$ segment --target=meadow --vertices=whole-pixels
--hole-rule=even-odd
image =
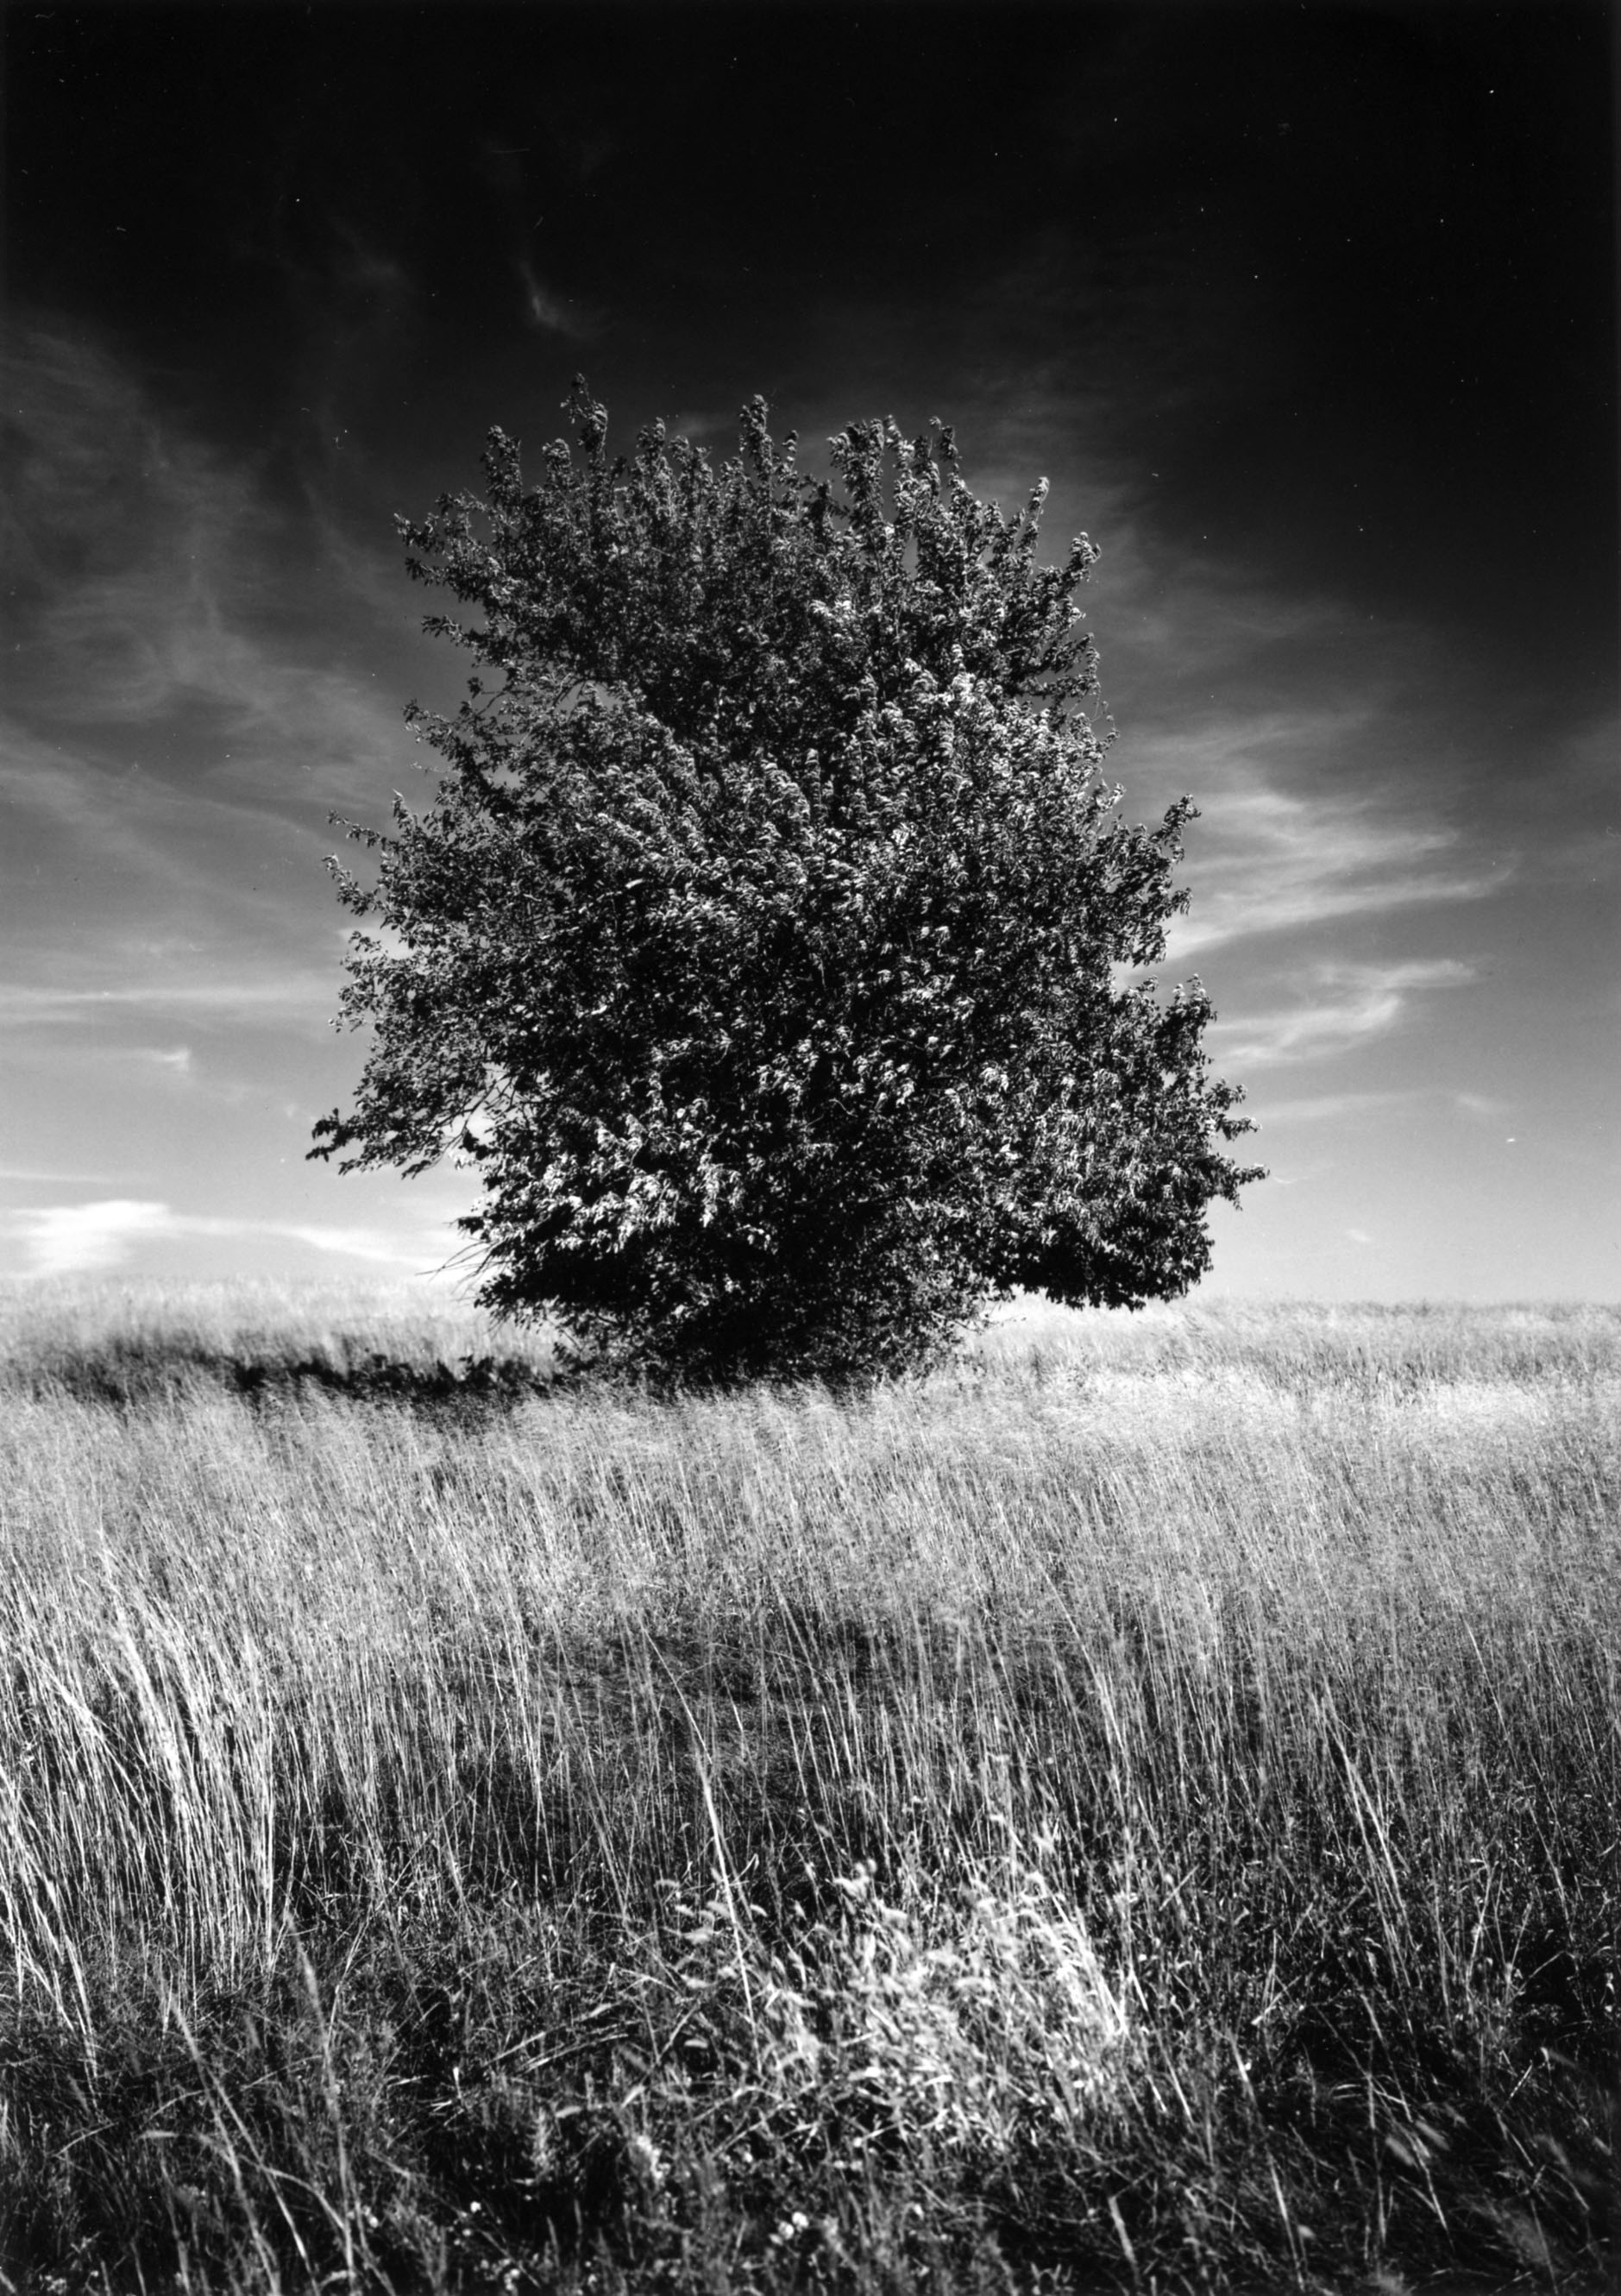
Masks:
[[[774,1389],[677,1399],[552,1378],[549,1351],[432,1296],[32,1285],[0,1293],[0,2287],[9,2291],[886,2291],[1601,2289],[1614,2273],[1621,2024],[1621,1311],[1184,1308],[1001,1322],[929,1379],[853,1398]]]

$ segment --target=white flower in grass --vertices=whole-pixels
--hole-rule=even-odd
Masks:
[[[558,2124],[555,2113],[550,2104],[541,2104],[536,2112],[530,2140],[530,2161],[534,2175],[542,2179],[555,2177],[561,2165]]]
[[[654,2194],[662,2191],[667,2176],[667,2163],[652,2140],[644,2133],[637,2132],[628,2137],[626,2146],[626,2163],[644,2192]]]

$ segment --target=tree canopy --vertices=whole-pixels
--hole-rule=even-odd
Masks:
[[[446,496],[422,521],[400,521],[410,573],[472,613],[426,621],[472,656],[467,698],[453,716],[406,711],[445,768],[430,807],[349,833],[380,859],[372,882],[332,862],[341,900],[383,930],[353,936],[343,1016],[374,1031],[352,1112],[323,1119],[312,1154],[420,1173],[446,1155],[466,1160],[482,1186],[463,1226],[482,1262],[481,1300],[502,1313],[553,1316],[608,1355],[690,1378],[865,1377],[929,1361],[992,1300],[1022,1287],[1067,1303],[1133,1304],[1183,1292],[1208,1266],[1208,1207],[1254,1177],[1223,1152],[1248,1127],[1201,1050],[1211,1008],[1197,979],[1164,999],[1139,973],[1162,960],[1188,800],[1151,829],[1126,824],[1101,769],[1109,738],[1085,713],[1097,677],[1075,595],[1098,554],[1084,535],[1055,565],[1037,556],[1044,481],[1011,517],[969,490],[948,427],[908,440],[891,420],[857,422],[830,442],[830,475],[805,472],[757,398],[742,411],[738,455],[722,463],[654,423],[626,461],[609,457],[606,414],[580,380],[569,403],[577,443],[545,447],[538,485],[526,486],[515,442],[490,433],[482,496]]]

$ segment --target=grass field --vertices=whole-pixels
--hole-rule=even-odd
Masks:
[[[1150,2290],[1606,2287],[1614,2264],[1621,1896],[1621,1312],[1200,1308],[1009,1322],[927,1382],[848,1402],[806,1391],[672,1401],[569,1386],[467,1310],[389,1295],[29,1288],[0,1296],[0,2287],[27,2289]]]

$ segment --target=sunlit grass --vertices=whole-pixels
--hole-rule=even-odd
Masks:
[[[930,1382],[842,1402],[815,1390],[672,1402],[544,1383],[544,1341],[505,1384],[368,1383],[364,1367],[476,1364],[512,1345],[464,1308],[297,1293],[53,1294],[19,1289],[0,1304],[0,2258],[16,2284],[244,2287],[585,2284],[706,2289],[1044,2285],[1373,2287],[1451,2266],[1597,2286],[1611,2228],[1621,1879],[1621,1314],[1232,1308],[1005,1321]]]

